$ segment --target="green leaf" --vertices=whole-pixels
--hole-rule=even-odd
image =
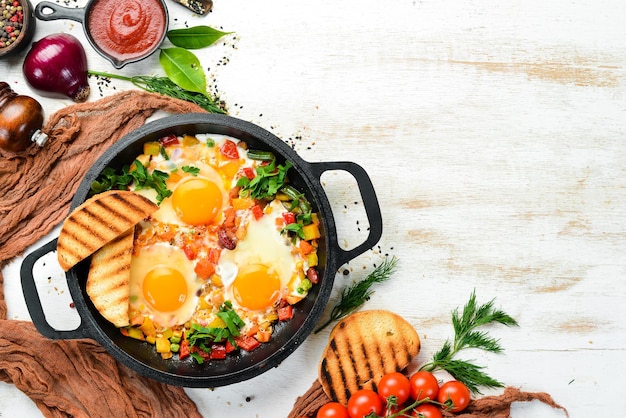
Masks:
[[[197,57],[191,52],[182,48],[167,48],[161,49],[159,59],[161,65],[169,79],[182,88],[189,91],[206,94],[206,79],[205,74]]]
[[[233,33],[234,32],[223,32],[208,26],[202,25],[188,28],[171,30],[167,32],[167,37],[175,46],[187,49],[198,49],[207,47],[213,44],[219,39],[225,35]]]

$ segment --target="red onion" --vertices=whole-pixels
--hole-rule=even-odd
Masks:
[[[87,60],[84,48],[78,39],[68,34],[51,34],[34,43],[25,58],[23,66],[23,72],[26,79],[31,88],[43,96],[54,97],[68,97],[77,102],[82,102],[86,100],[90,92],[87,73]]]

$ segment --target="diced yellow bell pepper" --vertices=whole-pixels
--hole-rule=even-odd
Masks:
[[[133,327],[129,327],[128,330],[128,336],[135,339],[144,341],[145,339],[143,332],[138,328]]]
[[[319,261],[318,258],[317,252],[314,251],[306,255],[306,257],[307,263],[309,267],[313,267],[317,266]]]
[[[150,343],[150,344],[154,345],[156,341],[156,336],[152,335],[148,335],[150,336],[146,336],[146,342]]]
[[[306,240],[310,240],[317,239],[321,237],[321,234],[318,225],[319,224],[313,223],[303,226],[302,230],[304,235],[304,239]]]
[[[170,352],[170,341],[165,337],[157,337],[156,342],[156,351],[159,353],[165,353]]]
[[[226,324],[221,318],[217,317],[215,319],[211,321],[208,325],[209,328],[225,328],[226,326]]]
[[[152,320],[148,317],[145,317],[143,322],[141,326],[139,327],[145,336],[156,336],[156,330]]]
[[[160,146],[159,142],[153,141],[148,142],[144,143],[143,148],[143,154],[155,156],[159,155],[160,151]]]
[[[191,146],[196,145],[200,142],[199,141],[195,136],[188,135],[184,135],[182,141],[182,145],[185,146]]]

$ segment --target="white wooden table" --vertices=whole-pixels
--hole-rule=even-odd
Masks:
[[[621,416],[626,409],[623,381],[626,340],[626,90],[626,3],[620,0],[538,1],[345,0],[332,2],[215,0],[214,12],[201,18],[169,0],[170,28],[205,24],[237,33],[198,53],[213,85],[229,105],[231,115],[254,122],[293,144],[306,161],[352,160],[363,166],[371,176],[381,202],[385,229],[379,246],[349,263],[350,275],[338,274],[332,304],[342,286],[363,278],[387,253],[400,259],[395,277],[378,287],[365,308],[385,308],[401,314],[415,326],[422,339],[422,350],[412,367],[426,361],[452,333],[449,312],[465,303],[474,288],[482,303],[496,297],[496,303],[519,321],[520,328],[495,327],[490,331],[505,347],[504,355],[467,354],[507,384],[529,391],[547,391],[575,417]],[[187,389],[205,416],[284,417],[317,376],[316,366],[329,335],[327,330],[311,337],[278,367],[249,381],[215,389]],[[337,219],[340,240],[347,248],[363,241],[366,219],[349,174],[327,173],[323,179]],[[112,72],[114,68],[87,46],[81,25],[70,21],[38,22],[35,40],[49,33],[69,32],[85,42],[90,69]],[[0,382],[0,416],[42,416],[32,402],[15,388]],[[41,98],[29,91],[21,75],[21,57],[0,63],[2,78],[20,93],[29,94],[42,102],[48,115],[71,102]],[[19,259],[3,270],[10,318],[28,320],[19,282]],[[53,278],[46,289],[51,306],[69,306],[61,272],[51,262],[42,274]],[[514,406],[513,417],[563,417],[564,413],[535,403]],[[161,74],[156,55],[117,72],[125,75]],[[132,86],[117,81],[99,91],[93,80],[91,100]],[[76,313],[61,309],[59,327],[72,328]]]

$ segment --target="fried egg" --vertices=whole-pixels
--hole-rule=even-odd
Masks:
[[[199,161],[191,162],[182,159],[175,163],[177,169],[166,182],[168,189],[172,190],[172,195],[162,201],[159,208],[152,216],[156,220],[165,223],[189,226],[216,224],[220,222],[223,209],[228,202],[228,191],[230,187],[212,167]],[[183,167],[194,167],[199,169],[198,174],[194,175],[183,172]]]
[[[244,238],[238,241],[235,250],[223,250],[216,271],[221,278],[224,285],[226,299],[231,301],[234,306],[251,311],[263,311],[271,307],[285,295],[296,281],[294,277],[299,278],[298,270],[302,270],[303,262],[295,252],[287,236],[281,234],[276,221],[286,210],[279,201],[274,201],[265,208],[265,214],[258,220],[254,220],[251,216],[246,217],[246,234]]]
[[[198,300],[197,293],[202,284],[194,272],[193,263],[187,259],[184,253],[180,248],[172,246],[166,243],[160,243],[140,248],[138,254],[132,256],[130,274],[130,308],[150,317],[155,323],[165,327],[169,327],[183,324],[192,317]]]

